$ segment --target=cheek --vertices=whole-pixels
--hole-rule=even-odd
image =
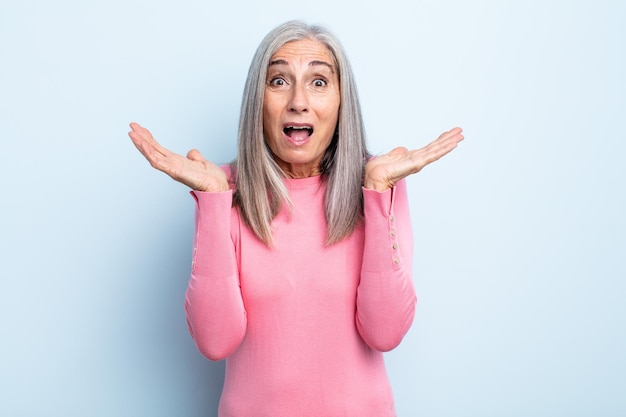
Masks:
[[[273,115],[275,114],[276,104],[275,105],[275,100],[272,99],[272,95],[266,92],[264,95],[263,108],[263,112],[264,120],[271,120]]]
[[[336,99],[328,103],[327,110],[328,119],[333,121],[333,124],[336,124],[338,120],[339,116],[339,112],[340,104],[339,96],[337,95]]]
[[[328,109],[328,114],[327,119],[328,117],[329,124],[328,128],[334,132],[338,123],[339,115],[339,110],[338,106],[334,106]]]
[[[268,99],[264,100],[263,109],[263,119],[264,123],[270,119],[271,112],[269,108],[269,104],[267,100]]]
[[[272,111],[265,106],[263,113],[263,130],[264,136],[268,139],[274,135],[276,130],[276,121],[277,119]]]

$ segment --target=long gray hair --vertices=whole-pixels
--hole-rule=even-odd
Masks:
[[[325,28],[317,25],[308,25],[300,21],[289,21],[277,27],[267,34],[257,49],[250,66],[242,100],[238,139],[238,156],[233,165],[235,187],[234,204],[238,207],[244,221],[259,238],[270,247],[272,243],[271,222],[284,204],[292,205],[283,179],[285,174],[275,161],[263,135],[263,109],[267,70],[272,56],[286,43],[306,39],[314,39],[325,44],[333,58],[338,71],[340,90],[340,104],[338,122],[333,138],[323,157],[320,168],[322,180],[327,182],[324,206],[328,230],[326,244],[331,245],[350,235],[362,217],[363,196],[362,191],[364,165],[370,155],[365,145],[365,134],[357,91],[350,64],[338,39]]]

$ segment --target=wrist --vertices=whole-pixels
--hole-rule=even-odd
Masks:
[[[364,181],[363,186],[365,189],[374,190],[379,192],[383,192],[393,187],[393,184],[387,183],[389,182],[384,182],[376,181],[369,179],[366,178]]]
[[[216,193],[225,192],[230,190],[229,184],[226,182],[222,183],[220,182],[214,183],[200,184],[191,187],[193,190],[201,192]]]

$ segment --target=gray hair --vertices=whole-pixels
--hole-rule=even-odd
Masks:
[[[321,179],[327,183],[324,205],[328,230],[325,244],[330,245],[350,235],[363,216],[363,199],[362,190],[364,166],[370,155],[365,145],[365,133],[357,91],[349,61],[338,39],[324,27],[317,25],[308,25],[300,21],[289,21],[277,27],[267,34],[257,49],[250,66],[242,100],[238,139],[238,156],[233,165],[235,187],[234,204],[238,207],[244,221],[259,238],[268,245],[272,244],[271,222],[285,204],[292,205],[283,179],[285,174],[275,161],[263,135],[263,106],[267,70],[272,56],[286,43],[306,39],[314,39],[326,45],[334,60],[338,71],[340,90],[340,104],[338,122],[334,136],[321,162]]]

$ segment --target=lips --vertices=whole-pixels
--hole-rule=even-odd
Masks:
[[[306,124],[288,124],[284,126],[283,131],[285,135],[291,138],[302,138],[311,136],[313,133],[313,126]]]
[[[287,123],[283,125],[283,132],[287,141],[293,145],[298,146],[303,146],[309,142],[313,133],[313,126],[309,124],[295,123]]]

